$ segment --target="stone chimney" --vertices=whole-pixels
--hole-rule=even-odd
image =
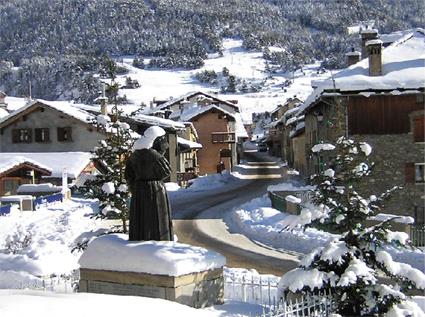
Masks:
[[[107,115],[108,113],[107,109],[107,105],[104,101],[102,104],[101,102],[101,108],[100,110],[102,115]]]
[[[361,45],[362,49],[361,54],[361,59],[368,57],[368,51],[366,47],[366,42],[372,40],[377,39],[378,37],[378,31],[375,29],[369,29],[367,28],[360,31],[361,39]]]
[[[374,39],[376,40],[371,40],[366,42],[367,52],[368,50],[369,66],[369,76],[381,76],[382,74],[382,46],[383,42],[378,39]]]
[[[4,92],[0,91],[0,108],[6,110],[7,110],[7,103],[5,101],[6,96],[7,96]]]
[[[353,48],[352,47],[351,52],[346,53],[346,63],[347,67],[351,66],[351,65],[355,64],[360,61],[360,59],[361,53],[357,51],[353,50],[355,49]]]

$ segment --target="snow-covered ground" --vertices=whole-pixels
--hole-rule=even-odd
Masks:
[[[86,242],[96,236],[109,230],[111,222],[92,217],[98,210],[96,201],[84,199],[73,199],[67,202],[54,204],[47,207],[42,207],[33,212],[22,212],[15,209],[8,215],[0,217],[0,290],[0,317],[20,317],[26,315],[45,317],[54,316],[91,316],[95,314],[106,316],[115,316],[119,313],[128,313],[140,310],[146,316],[216,316],[229,317],[248,316],[261,312],[261,306],[227,300],[225,304],[202,310],[198,310],[182,305],[164,300],[136,297],[72,293],[70,282],[75,279],[75,271],[78,267],[82,252],[76,248],[79,243]],[[243,273],[248,279],[261,276],[256,271],[225,269],[225,276],[240,279]],[[242,298],[240,292],[228,293],[235,300]],[[277,284],[276,277],[273,283]],[[183,263],[183,267],[188,267]]]
[[[281,212],[271,207],[270,199],[265,195],[250,201],[229,213],[225,220],[229,227],[230,231],[241,233],[254,240],[273,248],[296,253],[303,254],[309,253],[318,247],[325,245],[334,235],[312,228],[305,229],[297,228],[290,230],[285,229],[291,222],[292,215],[284,212]],[[407,263],[420,270],[425,272],[425,257],[423,252],[419,249],[411,250],[401,250],[394,247],[386,247],[386,250],[391,253],[394,260],[401,262]],[[284,183],[278,186],[287,190],[296,189],[293,185]]]

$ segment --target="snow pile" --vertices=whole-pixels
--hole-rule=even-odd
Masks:
[[[332,239],[332,235],[310,228],[305,231],[301,229],[285,230],[287,226],[286,221],[293,216],[271,208],[270,200],[265,196],[252,200],[233,211],[225,218],[226,222],[232,232],[239,232],[254,240],[270,246],[277,249],[282,249],[296,252],[307,253],[325,244],[330,239]]]
[[[41,285],[40,276],[61,275],[70,275],[78,266],[79,252],[71,253],[72,249],[79,243],[95,235],[93,231],[98,230],[101,225],[101,221],[90,217],[93,213],[94,203],[86,199],[81,201],[69,201],[50,207],[41,207],[35,212],[20,212],[13,211],[8,215],[0,218],[0,288],[20,288],[26,285]]]
[[[322,144],[317,144],[313,146],[311,150],[315,153],[323,151],[330,151],[335,149],[335,146],[331,144],[325,143],[320,143]]]
[[[239,181],[239,179],[235,177],[230,173],[226,170],[219,174],[220,173],[215,174],[211,174],[204,176],[200,176],[196,178],[189,181],[190,185],[188,189],[190,191],[196,191],[211,190],[219,188],[229,184],[230,183],[234,183]]]
[[[291,183],[286,182],[275,185],[272,185],[268,186],[267,191],[271,192],[288,191],[299,191],[314,190],[315,187],[313,186],[301,186]]]
[[[168,192],[175,192],[181,189],[181,187],[176,183],[172,182],[168,182],[164,184],[167,191]]]
[[[231,231],[241,233],[253,240],[258,241],[271,247],[288,251],[297,252],[306,254],[326,245],[329,241],[339,237],[313,228],[302,229],[298,227],[300,221],[300,217],[285,213],[271,208],[270,199],[265,195],[250,201],[229,213],[225,220]],[[425,260],[424,253],[418,249],[410,250],[401,250],[395,247],[385,246],[383,249],[391,254],[392,258],[396,261],[406,263],[419,270],[425,271]],[[275,185],[280,189],[295,188],[289,182],[287,185],[283,184]],[[397,233],[390,238],[403,241],[404,237],[403,233]],[[301,216],[305,218],[316,216],[306,213],[304,208]],[[269,186],[270,189],[275,187]]]
[[[123,234],[111,234],[94,239],[80,258],[79,263],[82,268],[104,270],[135,272],[173,276],[179,276],[195,272],[200,272],[223,267],[226,263],[226,259],[221,255],[215,252],[202,248],[179,243],[171,241],[144,241],[142,242],[128,241],[128,236]]]

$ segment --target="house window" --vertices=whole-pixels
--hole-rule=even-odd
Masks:
[[[45,143],[50,141],[49,133],[49,129],[47,128],[36,128],[35,131],[35,142]]]
[[[425,183],[425,163],[406,163],[405,168],[405,173],[406,183],[411,184],[421,184]]]
[[[72,141],[72,128],[70,127],[59,127],[61,128],[57,128],[57,133],[58,141],[63,142]]]
[[[421,184],[425,183],[425,163],[415,163],[415,183],[417,184]]]
[[[13,129],[12,132],[12,142],[15,143],[31,143],[32,141],[32,130],[30,129]]]
[[[424,116],[420,116],[413,119],[414,125],[414,141],[417,142],[425,142],[425,123],[424,125],[425,118]]]

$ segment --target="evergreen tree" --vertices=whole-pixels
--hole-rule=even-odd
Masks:
[[[360,194],[360,183],[371,173],[373,165],[367,160],[372,148],[368,144],[351,140],[345,137],[337,139],[336,146],[329,144],[317,144],[312,149],[313,153],[330,157],[328,161],[321,164],[320,173],[312,178],[316,186],[311,205],[304,206],[300,213],[298,224],[304,226],[319,224],[323,228],[339,235],[323,247],[307,255],[300,263],[299,267],[285,274],[280,281],[280,289],[283,295],[290,291],[295,293],[314,292],[321,290],[331,290],[334,300],[335,312],[345,316],[380,315],[391,312],[409,312],[409,316],[415,316],[414,312],[418,307],[403,292],[410,288],[425,289],[425,274],[407,264],[395,262],[387,251],[387,247],[406,248],[411,247],[406,233],[390,231],[390,220],[371,226],[366,226],[366,220],[379,212],[384,203],[397,188],[395,187],[381,194],[364,197]],[[395,287],[379,283],[378,277],[386,276],[397,283]],[[287,197],[287,199],[298,202],[295,197]]]
[[[107,115],[98,115],[96,119],[96,123],[99,129],[103,131],[107,136],[105,140],[101,140],[98,147],[92,152],[94,156],[93,160],[97,163],[101,173],[97,174],[94,179],[89,180],[85,183],[84,190],[88,198],[98,198],[101,212],[99,216],[111,219],[122,219],[123,233],[127,232],[126,222],[128,218],[127,198],[129,198],[129,194],[124,175],[125,169],[125,162],[130,155],[134,140],[130,128],[128,124],[119,120],[122,116],[122,112],[118,108],[118,96],[119,86],[115,81],[114,62],[105,56],[105,72],[111,80],[106,86],[105,92],[108,97],[102,97],[97,99],[104,105],[112,103],[113,107],[111,118]]]

